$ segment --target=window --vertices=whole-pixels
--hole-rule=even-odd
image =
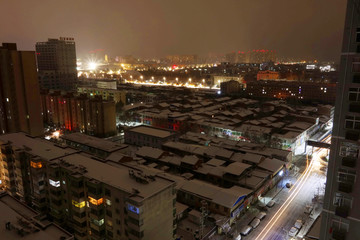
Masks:
[[[357,28],[356,31],[356,42],[360,43],[360,28]]]
[[[348,142],[342,142],[340,147],[340,151],[339,155],[343,157],[347,157],[348,156],[356,158],[359,156],[359,146],[356,144]]]
[[[84,202],[86,201],[78,202],[74,200],[72,200],[72,205],[73,205],[78,208],[82,208],[85,207],[86,203]]]
[[[42,163],[40,162],[36,162],[30,161],[30,166],[33,168],[37,168],[35,169],[42,168]]]
[[[341,168],[338,171],[338,182],[350,183],[351,184],[355,182],[356,178],[356,171],[352,170],[349,170]]]
[[[55,187],[60,187],[60,181],[55,181],[51,179],[49,179],[49,184]]]
[[[110,217],[112,217],[112,212],[110,210],[106,210],[106,215]]]
[[[127,204],[127,209],[132,212],[138,214],[139,214],[139,208],[136,207],[130,204]]]
[[[103,204],[103,198],[97,199],[93,198],[89,196],[88,199],[89,197],[89,202],[93,204],[94,205],[98,205]]]
[[[107,199],[105,201],[108,206],[111,206],[111,200]]]
[[[353,83],[360,83],[360,75],[354,75],[353,78]],[[360,48],[360,45],[359,46]]]
[[[105,195],[111,197],[111,191],[110,190],[105,188]]]
[[[350,116],[346,116],[345,123],[345,128],[350,129],[360,130],[360,117]]]
[[[349,88],[349,100],[351,101],[355,101],[359,102],[360,100],[360,88]]]
[[[92,221],[95,225],[100,226],[102,226],[104,223],[104,219],[96,220],[98,219],[92,219]]]

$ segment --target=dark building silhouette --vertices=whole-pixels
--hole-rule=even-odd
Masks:
[[[346,239],[351,240],[359,239],[360,233],[360,182],[356,174],[360,172],[359,156],[360,144],[360,13],[359,0],[348,1],[341,59],[340,76],[337,88],[337,98],[335,107],[334,122],[330,155],[328,170],[325,196],[320,239]]]
[[[59,39],[50,39],[46,42],[40,42],[36,43],[36,52],[39,75],[39,79],[40,87],[46,89],[69,90],[73,90],[76,88],[77,80],[76,58],[75,43],[73,38],[61,38]]]
[[[37,71],[36,70],[35,51],[18,51],[15,43],[3,43],[0,47],[0,134],[12,132],[22,131],[34,136],[39,136],[43,134],[43,125],[42,123],[40,95]]]

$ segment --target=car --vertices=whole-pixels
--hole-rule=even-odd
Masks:
[[[256,215],[256,219],[257,217],[260,221],[261,220],[265,218],[267,214],[264,212],[260,212]]]
[[[241,235],[245,236],[249,234],[251,232],[252,228],[251,226],[247,225],[243,227],[242,227],[240,231]]]
[[[267,205],[266,206],[270,208],[274,206],[275,205],[275,201],[271,200],[267,203]]]
[[[236,234],[238,235],[234,237],[234,240],[241,240],[241,235],[240,234]]]
[[[289,232],[289,236],[291,237],[295,237],[299,230],[297,228],[293,227],[292,227]]]
[[[298,219],[295,223],[294,227],[298,229],[301,229],[302,225],[303,225],[303,221],[300,219]]]
[[[254,230],[260,223],[260,219],[256,218],[255,218],[251,221],[250,225]]]

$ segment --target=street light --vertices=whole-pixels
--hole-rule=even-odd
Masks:
[[[193,79],[189,78],[189,82],[193,81],[191,80]]]

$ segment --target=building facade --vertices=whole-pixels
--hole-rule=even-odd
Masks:
[[[44,124],[58,128],[65,131],[77,131],[100,137],[107,137],[116,134],[116,115],[115,102],[111,100],[103,100],[99,97],[90,98],[85,94],[76,95],[72,93],[62,93],[59,91],[50,92],[47,90],[43,90],[41,96],[41,101]]]
[[[336,96],[336,83],[325,83],[307,82],[278,80],[261,80],[257,81],[249,82],[247,84],[246,92],[249,96],[256,97],[270,98],[285,99],[295,99],[307,101],[317,101],[325,103],[334,103]]]
[[[324,240],[333,239],[358,239],[360,235],[360,182],[356,174],[360,172],[360,166],[359,162],[360,156],[360,17],[359,8],[360,0],[348,1],[342,50],[340,77],[337,88],[337,98],[335,107],[334,122],[332,134],[330,157],[327,176],[326,190],[325,194],[320,239]]]
[[[38,136],[43,135],[43,125],[41,120],[40,97],[40,92],[37,77],[35,54],[33,51],[18,51],[15,43],[3,43],[0,47],[0,134],[12,132],[22,131],[34,136]]]
[[[36,54],[39,73],[39,79],[40,87],[45,89],[72,90],[76,90],[77,80],[77,71],[76,58],[75,43],[73,38],[65,38],[61,37],[58,39],[49,39],[45,42],[36,42]]]
[[[156,239],[165,240],[173,239],[175,230],[175,214],[176,192],[174,188],[174,181],[160,176],[150,174],[134,167],[125,166],[114,161],[103,161],[91,155],[79,152],[67,147],[57,145],[38,138],[32,138],[22,133],[0,135],[1,154],[0,171],[7,168],[12,175],[16,175],[17,181],[8,180],[6,175],[1,176],[1,187],[6,188],[14,196],[24,201],[42,213],[46,214],[59,225],[71,230],[74,234],[76,239],[100,240],[104,239],[135,240],[141,239],[148,240]]]

